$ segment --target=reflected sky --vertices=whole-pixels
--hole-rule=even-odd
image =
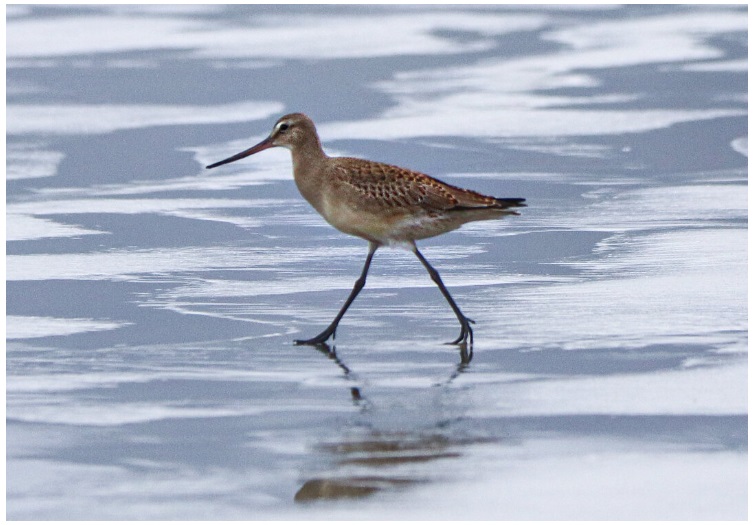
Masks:
[[[742,6],[7,6],[6,320],[7,506],[9,519],[741,519],[746,516],[747,402],[747,12]],[[292,180],[290,154],[279,148],[208,173],[203,166],[259,142],[278,116],[300,110],[314,117],[327,153],[368,158],[415,169],[484,193],[528,198],[522,216],[473,224],[420,245],[465,313],[475,320],[473,358],[444,343],[456,334],[458,322],[414,255],[390,249],[377,252],[366,287],[343,319],[333,347],[297,348],[291,341],[326,327],[356,280],[368,246],[329,227],[300,197]]]

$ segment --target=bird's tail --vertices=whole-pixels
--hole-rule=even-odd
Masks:
[[[524,204],[526,199],[522,198],[495,198],[496,204],[502,208],[519,207],[525,207],[528,205]]]

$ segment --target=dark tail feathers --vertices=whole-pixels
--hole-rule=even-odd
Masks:
[[[503,208],[516,207],[525,207],[528,205],[524,204],[526,199],[522,198],[495,198],[496,202]]]

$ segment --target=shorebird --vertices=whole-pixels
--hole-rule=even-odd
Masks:
[[[313,339],[295,340],[296,344],[319,345],[334,337],[340,321],[365,284],[374,253],[379,247],[392,245],[410,249],[423,265],[451,307],[461,326],[460,335],[449,344],[473,344],[472,320],[464,315],[450,294],[437,271],[418,250],[415,241],[439,235],[456,229],[468,222],[493,219],[518,214],[513,208],[525,206],[523,198],[496,198],[447,184],[426,174],[387,164],[351,157],[329,157],[323,150],[314,122],[302,112],[282,116],[275,124],[270,135],[259,143],[231,157],[207,166],[210,169],[239,160],[272,147],[283,147],[291,150],[294,180],[301,194],[327,222],[342,232],[365,239],[370,245],[361,274],[347,299],[330,325]]]

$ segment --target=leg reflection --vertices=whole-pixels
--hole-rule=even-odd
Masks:
[[[324,451],[330,458],[324,472],[318,470],[302,476],[305,480],[294,496],[294,501],[301,503],[325,500],[361,498],[383,491],[399,491],[409,486],[432,481],[436,472],[445,472],[444,462],[463,457],[465,448],[476,443],[486,442],[486,438],[469,437],[467,426],[455,424],[464,417],[463,411],[458,411],[458,389],[448,388],[438,396],[437,390],[412,386],[405,390],[402,380],[408,380],[410,385],[426,380],[426,369],[414,367],[408,356],[388,369],[383,368],[371,369],[370,380],[375,381],[369,399],[362,397],[361,387],[370,384],[363,380],[356,381],[355,374],[337,354],[335,348],[328,345],[319,345],[315,348],[338,366],[349,383],[348,388],[353,405],[358,407],[358,415],[354,414],[352,421],[336,429],[335,435],[315,445],[313,453],[320,457]],[[436,385],[443,390],[459,375],[468,368],[473,357],[472,344],[462,343],[460,347],[460,361],[449,367],[447,378]],[[448,405],[442,401],[446,396],[454,400]]]
[[[473,358],[473,345],[468,344],[468,347],[465,343],[461,345],[460,352],[460,358],[461,360],[459,366],[459,372],[463,369],[460,367],[467,368]]]
[[[346,379],[353,381],[354,379],[351,369],[339,358],[336,352],[335,346],[331,346],[325,342],[314,346],[317,350],[327,356],[330,360],[334,361],[343,372]],[[357,386],[352,386],[350,389],[351,398],[355,404],[364,405],[364,399],[361,394],[361,389]]]

